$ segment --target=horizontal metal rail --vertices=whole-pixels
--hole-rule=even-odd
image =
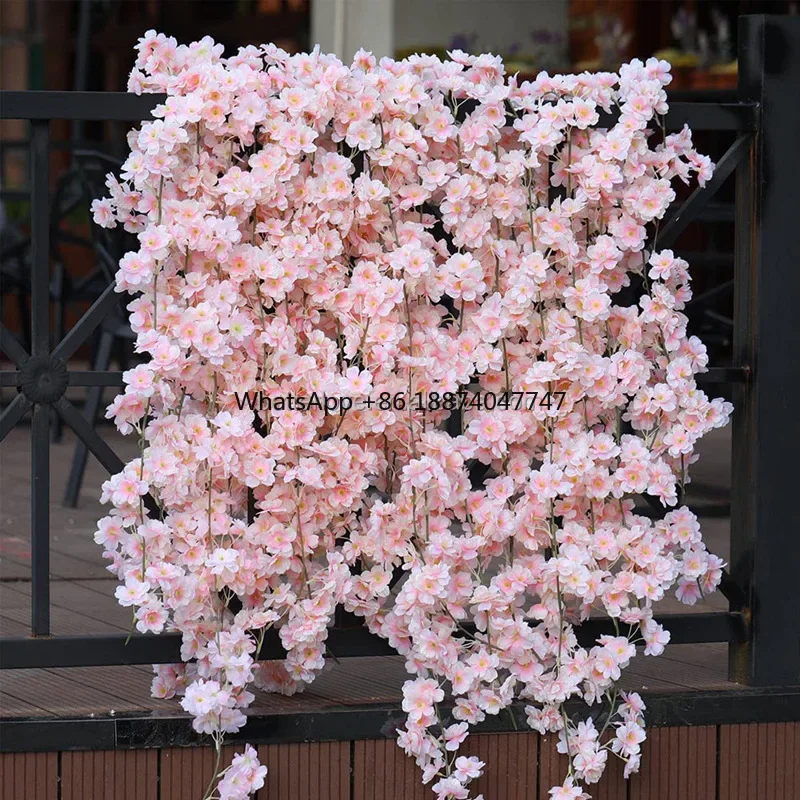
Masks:
[[[13,637],[0,639],[0,669],[73,667],[139,664],[180,663],[180,635],[175,632],[156,636],[113,634],[79,636],[29,637]],[[672,644],[709,643],[726,643],[743,641],[748,633],[742,614],[725,612],[662,615],[656,619],[670,632]],[[393,655],[397,652],[383,639],[362,627],[330,628],[326,643],[328,654],[336,658]],[[579,642],[583,647],[591,646],[602,634],[615,635],[617,629],[610,618],[590,618],[575,629]],[[284,659],[286,654],[276,630],[266,634],[259,656],[263,661]],[[628,625],[620,624],[620,635],[626,635],[631,631]],[[463,626],[471,633],[469,626]]]
[[[99,386],[118,387],[123,386],[122,372],[116,371],[77,370],[67,372],[67,385],[79,387],[95,387]],[[22,383],[22,377],[19,371],[1,370],[0,375],[0,388],[19,387]]]
[[[747,366],[732,366],[728,367],[719,367],[709,368],[707,372],[698,374],[695,377],[697,383],[701,386],[711,384],[734,383],[746,383],[750,378],[750,368]]]
[[[80,120],[108,120],[129,121],[147,119],[154,108],[165,101],[166,94],[135,94],[123,92],[20,91],[1,91],[0,96],[0,119],[48,120],[53,119]],[[741,131],[755,131],[758,125],[759,108],[757,103],[749,102],[717,103],[691,103],[680,102],[671,104],[664,121],[665,127],[675,130],[687,125],[696,130]],[[600,126],[613,125],[619,114],[610,113],[601,115]]]
[[[0,119],[48,120],[52,119],[98,121],[135,121],[149,118],[154,108],[166,99],[166,95],[158,94],[137,94],[121,92],[61,91],[1,91],[0,96]]]

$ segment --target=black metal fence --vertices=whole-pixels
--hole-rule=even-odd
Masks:
[[[725,574],[722,587],[731,611],[659,616],[675,643],[728,642],[731,679],[755,685],[791,686],[800,683],[800,509],[794,495],[800,487],[800,263],[800,230],[795,220],[800,202],[800,18],[757,15],[740,19],[739,96],[733,103],[673,103],[664,122],[667,128],[734,132],[735,138],[706,187],[696,189],[663,226],[658,243],[668,248],[708,204],[725,180],[736,172],[735,304],[732,364],[715,366],[702,378],[709,383],[732,384],[734,402],[730,572]],[[49,132],[50,119],[128,121],[147,118],[161,96],[73,92],[1,92],[0,117],[31,121],[31,346],[29,352],[0,324],[0,347],[17,369],[0,372],[0,386],[14,386],[19,391],[0,417],[0,440],[31,410],[31,477],[32,587],[31,636],[0,639],[0,668],[57,667],[180,662],[179,634],[55,636],[50,635],[49,580],[49,446],[52,409],[111,473],[124,465],[91,424],[65,396],[67,386],[119,386],[120,372],[69,370],[68,361],[117,303],[113,286],[107,287],[75,326],[50,351],[49,304],[50,259]],[[330,632],[328,648],[337,658],[393,653],[387,643],[358,625],[336,625]],[[580,627],[579,638],[586,643],[612,629],[610,621],[593,619]],[[261,648],[261,659],[280,658],[284,654],[276,633]]]

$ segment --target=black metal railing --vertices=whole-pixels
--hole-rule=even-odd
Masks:
[[[722,584],[731,611],[669,615],[657,618],[670,630],[673,643],[728,642],[731,678],[745,684],[790,686],[800,682],[800,580],[795,573],[800,554],[800,506],[795,502],[800,448],[800,327],[797,323],[800,294],[800,243],[795,218],[800,201],[800,150],[795,143],[800,127],[800,18],[757,15],[740,19],[739,94],[735,101],[719,103],[674,103],[664,121],[668,129],[730,131],[736,136],[706,187],[696,189],[662,227],[658,244],[669,247],[709,203],[726,179],[736,172],[734,357],[731,365],[713,367],[703,378],[705,383],[732,383],[735,406],[733,433],[731,567]],[[19,391],[0,417],[0,440],[31,410],[31,481],[32,585],[31,636],[0,639],[0,668],[55,667],[179,662],[179,634],[51,636],[49,608],[49,438],[52,409],[111,473],[124,465],[91,424],[65,396],[67,386],[120,386],[120,372],[68,370],[67,362],[117,302],[111,285],[101,294],[82,318],[51,351],[48,312],[49,284],[48,123],[51,119],[128,121],[147,118],[162,96],[77,92],[1,92],[0,118],[28,119],[31,125],[31,353],[0,325],[0,347],[17,369],[0,373],[0,386],[15,386]],[[327,649],[338,658],[392,653],[388,644],[362,627],[336,625],[330,632]],[[612,628],[609,620],[593,619],[579,627],[579,639],[586,643]],[[274,631],[261,648],[261,658],[280,658],[285,654]]]

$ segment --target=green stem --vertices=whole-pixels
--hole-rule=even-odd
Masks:
[[[209,800],[213,794],[213,790],[218,774],[221,757],[222,737],[214,736],[216,753],[214,766],[211,778],[203,794],[202,800]]]

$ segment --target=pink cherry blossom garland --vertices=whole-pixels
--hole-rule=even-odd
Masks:
[[[219,755],[224,734],[241,728],[254,686],[290,694],[312,680],[325,664],[327,630],[341,604],[404,655],[412,678],[402,689],[407,722],[398,739],[438,798],[466,798],[483,762],[457,753],[471,726],[523,699],[532,729],[557,733],[570,770],[553,798],[589,798],[583,787],[599,780],[609,755],[625,760],[625,776],[639,769],[644,704],[638,695],[618,692],[619,676],[640,643],[650,656],[661,653],[670,636],[653,619],[652,604],[672,588],[689,605],[718,585],[723,563],[705,550],[695,515],[679,506],[657,522],[636,513],[632,495],[647,492],[676,507],[697,439],[727,421],[731,406],[698,390],[694,376],[708,364],[703,343],[687,334],[683,308],[691,295],[687,263],[657,246],[658,223],[675,197],[672,179],[707,181],[714,165],[693,149],[690,132],[652,134],[647,126],[666,111],[667,63],[633,61],[614,73],[506,78],[500,58],[452,53],[450,62],[430,56],[377,60],[361,50],[350,67],[320,52],[292,56],[272,45],[245,48],[229,59],[209,37],[185,47],[151,30],[140,41],[130,91],[168,93],[154,120],[131,132],[121,183],[109,176],[110,197],[93,204],[95,221],[137,233],[141,247],[121,260],[116,289],[138,295],[129,305],[137,350],[151,359],[124,374],[126,387],[107,412],[123,433],[138,432],[142,454],[103,485],[103,500],[114,506],[95,534],[121,583],[116,595],[142,632],[181,631],[183,666],[156,667],[155,696],[180,696],[198,731],[213,736]],[[524,408],[463,409],[460,432],[444,429],[448,409],[415,410],[414,397],[466,390],[563,394],[563,403]],[[402,407],[356,407],[339,416],[317,410],[252,413],[240,400],[247,391],[282,396],[404,397]],[[203,798],[245,798],[262,785],[266,771],[248,745]],[[578,645],[575,628],[593,609],[626,626],[587,649]],[[256,660],[268,629],[276,628],[288,656],[283,663]],[[603,706],[602,716],[570,720],[564,705],[572,697]],[[600,110],[619,114],[612,128],[596,129]],[[631,283],[642,286],[639,302],[621,300]],[[475,489],[470,472],[477,464],[485,474]]]

